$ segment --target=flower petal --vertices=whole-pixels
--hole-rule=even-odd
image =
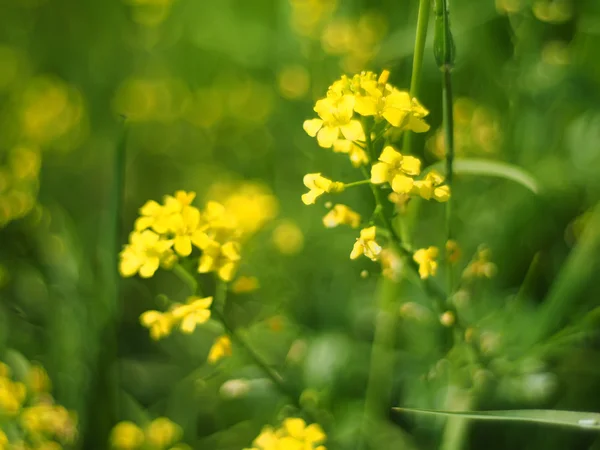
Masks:
[[[315,137],[317,133],[321,128],[323,124],[323,120],[316,118],[314,119],[306,120],[303,124],[303,128],[307,133],[310,137]]]

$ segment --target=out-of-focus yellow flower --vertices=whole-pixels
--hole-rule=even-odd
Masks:
[[[313,205],[318,197],[325,193],[338,193],[344,191],[344,183],[339,182],[335,182],[324,177],[319,173],[312,173],[304,176],[303,181],[305,186],[311,190],[309,192],[302,195],[302,200],[305,205]]]
[[[361,218],[360,215],[347,206],[342,204],[336,204],[323,218],[323,224],[328,228],[333,228],[343,224],[348,225],[353,228],[359,228]]]
[[[301,65],[290,65],[282,68],[277,75],[278,86],[280,92],[284,98],[295,100],[304,97],[307,93],[310,86],[310,76],[306,68]]]
[[[437,270],[438,265],[436,261],[439,251],[437,247],[432,246],[425,249],[420,249],[415,252],[413,256],[414,261],[418,263],[419,267],[419,274],[421,279],[425,279],[430,276],[434,276]]]
[[[163,449],[178,440],[181,436],[182,431],[180,426],[165,417],[159,417],[151,422],[146,429],[146,442],[152,446],[159,449]]]
[[[231,292],[239,294],[252,292],[257,290],[261,286],[257,278],[253,276],[240,276],[232,283],[231,288]]]
[[[49,377],[46,371],[41,365],[37,364],[32,364],[29,371],[27,375],[27,383],[31,392],[38,394],[50,392],[51,388],[51,382]]]
[[[273,229],[272,240],[274,245],[282,254],[291,255],[299,253],[304,248],[304,234],[297,224],[290,220],[284,220]]]
[[[491,251],[486,246],[480,246],[474,258],[463,271],[462,277],[466,279],[479,278],[491,278],[497,273],[497,267],[491,260]]]
[[[239,243],[231,241],[221,245],[213,240],[201,246],[203,252],[199,262],[198,273],[216,272],[222,280],[227,282],[232,280],[241,258],[239,251]]]
[[[200,230],[201,216],[200,211],[196,208],[192,206],[185,206],[182,210],[180,214],[174,214],[170,219],[169,224],[175,235],[173,249],[181,256],[189,256],[192,251],[192,243],[199,243],[202,238],[202,231]]]
[[[139,272],[139,275],[144,278],[151,278],[162,263],[167,262],[172,254],[171,248],[173,244],[172,240],[162,240],[159,235],[149,230],[145,230],[141,232],[132,232],[130,235],[130,241],[120,253],[120,261],[119,268],[120,272],[123,277],[129,277],[134,275]]]
[[[62,406],[49,403],[38,403],[23,409],[20,418],[21,425],[28,433],[38,435],[44,435],[56,437],[62,440],[71,440],[74,436],[74,431],[75,425],[74,420],[70,413]]]
[[[321,445],[325,440],[326,436],[321,427],[317,424],[312,424],[307,426],[305,420],[298,418],[289,418],[284,420],[282,426],[276,430],[269,426],[265,426],[257,438],[253,442],[253,449],[260,450],[325,450],[325,447]]]
[[[277,199],[266,186],[258,183],[245,182],[237,185],[233,185],[227,195],[220,199],[227,214],[232,217],[241,233],[246,236],[254,234],[268,222],[276,216],[279,207]]]
[[[461,248],[458,243],[454,240],[448,240],[446,243],[446,251],[447,259],[449,263],[454,264],[458,262],[462,254]]]
[[[426,175],[424,180],[418,180],[414,182],[411,193],[418,195],[427,200],[433,198],[439,202],[446,202],[450,197],[450,189],[448,185],[443,185],[444,177],[437,172],[433,170]]]
[[[326,148],[331,148],[335,141],[339,139],[341,134],[346,139],[352,141],[365,141],[365,136],[361,123],[357,120],[352,119],[355,101],[355,97],[351,95],[344,95],[340,96],[328,95],[327,97],[317,101],[314,109],[318,114],[320,118],[307,120],[303,124],[304,130],[312,137],[316,137],[320,146]]]
[[[376,242],[376,226],[362,229],[360,232],[360,236],[354,245],[349,259],[357,259],[359,256],[364,255],[373,261],[377,260],[383,248]]]
[[[144,442],[144,433],[137,425],[132,422],[126,421],[122,421],[113,427],[110,438],[112,448],[120,450],[131,450],[140,448]]]
[[[22,405],[26,395],[26,390],[25,385],[19,382],[14,382],[6,377],[0,377],[0,411],[6,415],[13,416],[18,413]]]
[[[170,312],[164,313],[159,311],[151,310],[143,313],[140,317],[140,323],[145,327],[150,329],[150,335],[152,339],[157,340],[170,335],[171,331],[175,324],[175,317]]]
[[[419,159],[411,156],[404,156],[398,152],[391,146],[386,146],[379,157],[379,161],[372,166],[371,175],[371,182],[375,184],[390,183],[394,192],[401,194],[409,193],[412,189],[415,181],[409,175],[419,175],[421,163]]]
[[[340,139],[333,142],[333,151],[337,153],[341,153],[348,154],[351,162],[354,167],[359,167],[363,165],[368,164],[369,160],[368,156],[364,149],[353,141]]]
[[[12,149],[9,154],[8,157],[9,166],[14,177],[18,180],[35,180],[38,176],[41,164],[41,157],[39,148],[32,146],[25,146],[21,145]]]
[[[188,304],[175,306],[171,312],[174,319],[181,321],[180,328],[183,333],[191,333],[195,330],[196,325],[205,323],[209,320],[211,313],[209,309],[212,303],[213,297],[200,298],[200,297],[193,296],[188,298],[187,303]]]
[[[532,8],[533,13],[536,18],[541,21],[551,23],[562,23],[570,20],[573,16],[573,7],[571,1],[565,0],[538,0],[533,3]]]
[[[210,364],[214,364],[215,363],[224,357],[231,356],[232,352],[231,340],[227,335],[223,335],[218,338],[217,339],[211,348],[207,359]]]
[[[8,438],[7,437],[3,430],[0,429],[0,449],[3,450],[10,450]]]

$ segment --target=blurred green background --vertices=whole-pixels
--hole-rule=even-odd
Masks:
[[[302,130],[302,121],[313,116],[312,105],[342,73],[389,69],[394,86],[409,88],[418,4],[417,0],[223,0],[219,2],[180,0],[75,1],[71,0],[1,0],[0,15],[0,345],[41,363],[49,373],[57,401],[78,413],[80,438],[73,448],[106,449],[109,430],[118,421],[167,416],[184,428],[184,440],[194,449],[240,449],[248,446],[263,426],[295,412],[241,349],[217,366],[207,365],[205,356],[220,330],[216,324],[200,328],[191,336],[175,335],[156,343],[138,323],[139,314],[160,305],[159,293],[182,301],[187,288],[170,272],[160,271],[153,279],[116,280],[106,259],[114,255],[112,217],[117,147],[126,144],[125,185],[118,241],[123,245],[142,204],[180,189],[197,192],[200,204],[246,183],[258,184],[269,200],[257,206],[267,221],[244,249],[240,275],[257,277],[261,287],[253,293],[231,295],[225,313],[267,361],[279,370],[318,413],[328,434],[328,448],[417,449],[439,448],[444,422],[388,412],[393,405],[455,410],[447,389],[474,392],[471,407],[478,409],[549,408],[600,411],[598,331],[594,313],[600,293],[597,283],[600,221],[587,214],[600,198],[600,3],[594,0],[452,0],[451,11],[457,51],[454,73],[457,155],[510,162],[530,172],[542,187],[538,196],[510,180],[458,175],[454,189],[456,238],[462,248],[461,271],[483,243],[489,248],[498,273],[490,280],[478,280],[464,287],[456,301],[477,331],[487,366],[474,369],[436,344],[439,323],[420,290],[405,281],[393,289],[394,350],[384,354],[380,415],[367,439],[361,432],[378,298],[387,287],[379,282],[380,268],[367,260],[348,260],[357,231],[324,228],[324,202],[307,208],[300,200],[303,174],[317,172],[346,182],[362,178],[344,157],[322,149]],[[469,428],[462,449],[600,449],[596,434],[530,425],[475,424]],[[419,99],[430,111],[431,131],[415,136],[413,151],[429,166],[443,157],[440,74],[434,58],[429,30]],[[416,247],[444,246],[443,206],[416,202],[409,207],[411,239]],[[368,187],[342,193],[341,200],[368,217],[374,205]]]

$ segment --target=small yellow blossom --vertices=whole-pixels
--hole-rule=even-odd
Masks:
[[[455,264],[460,259],[461,255],[461,249],[458,243],[454,240],[448,240],[446,243],[446,255],[448,260],[451,264]]]
[[[420,249],[415,252],[413,256],[414,261],[418,263],[419,267],[419,274],[421,279],[425,279],[430,276],[434,276],[437,270],[438,263],[436,262],[439,252],[438,248],[432,246],[426,249]]]
[[[257,278],[253,276],[239,276],[231,286],[231,291],[236,294],[247,293],[255,291],[260,288],[260,284]]]
[[[170,335],[171,331],[175,324],[175,319],[172,313],[163,313],[159,311],[151,310],[143,313],[140,317],[140,323],[145,327],[150,329],[150,335],[152,339],[157,340]]]
[[[227,335],[223,335],[218,338],[217,339],[211,348],[207,359],[210,364],[214,364],[215,363],[224,357],[231,356],[232,352],[231,340]]]
[[[9,442],[7,437],[3,430],[0,429],[0,449],[3,450],[8,450],[9,448]]]
[[[189,334],[193,332],[198,324],[206,323],[209,319],[211,314],[210,309],[213,299],[213,297],[202,298],[193,296],[188,298],[187,304],[174,307],[171,313],[175,320],[181,320],[180,328],[183,333]]]
[[[189,256],[192,251],[192,243],[198,242],[201,239],[202,233],[199,228],[200,224],[201,215],[199,210],[192,206],[186,206],[177,214],[173,214],[169,221],[169,227],[175,235],[173,249],[181,256]]]
[[[144,433],[137,425],[132,422],[126,421],[122,421],[113,427],[110,438],[112,448],[120,450],[131,450],[140,448],[144,442]]]
[[[304,236],[300,227],[294,222],[290,220],[284,220],[273,230],[272,241],[275,246],[282,254],[289,255],[297,254],[303,249],[304,243]]]
[[[320,173],[312,173],[304,176],[303,180],[304,184],[310,191],[302,195],[302,200],[305,205],[313,205],[318,197],[325,193],[338,193],[344,191],[344,184],[340,182],[335,182],[324,177],[322,177]]]
[[[333,228],[343,224],[348,225],[353,228],[358,228],[360,224],[361,219],[360,215],[347,206],[342,204],[336,204],[323,218],[323,224],[328,228]]]
[[[405,156],[396,150],[391,146],[386,146],[379,157],[379,161],[372,166],[371,175],[371,182],[375,184],[390,183],[394,192],[401,194],[409,193],[412,189],[415,182],[409,175],[418,175],[420,171],[421,160],[411,156]]]
[[[173,240],[161,240],[159,235],[150,230],[145,230],[141,232],[132,232],[130,235],[130,242],[124,248],[120,254],[120,261],[119,268],[120,272],[123,277],[129,277],[134,275],[139,272],[140,276],[144,278],[152,277],[162,262],[166,261],[172,254],[171,248],[173,244]]]
[[[180,438],[182,432],[181,427],[165,417],[159,417],[151,422],[146,429],[146,442],[150,444],[151,446],[162,449],[175,442]]]
[[[239,251],[239,243],[231,241],[221,245],[214,241],[210,241],[201,245],[203,252],[199,262],[198,273],[216,272],[220,279],[227,282],[232,280],[241,258]]]
[[[486,246],[480,246],[474,258],[465,269],[463,272],[462,277],[467,279],[472,278],[491,278],[497,273],[497,267],[491,260],[491,252]]]
[[[10,416],[16,415],[19,411],[25,399],[26,393],[25,385],[19,382],[14,382],[6,377],[0,377],[0,412]]]
[[[355,97],[352,95],[343,95],[341,96],[330,95],[317,101],[314,109],[318,114],[320,118],[316,119],[306,120],[303,125],[305,131],[312,137],[316,137],[320,146],[326,148],[331,148],[336,140],[341,136],[350,141],[365,140],[364,132],[360,121],[352,119],[355,102]]]
[[[180,214],[184,208],[190,206],[196,195],[194,192],[177,191],[174,196],[165,195],[163,205],[153,200],[148,201],[140,209],[140,217],[137,219],[134,227],[136,231],[142,231],[147,229],[151,229],[159,234],[164,234],[170,231],[173,231],[172,226],[173,215]]]
[[[339,139],[333,143],[333,151],[337,153],[343,153],[348,155],[353,166],[358,167],[368,164],[369,160],[368,156],[364,149],[359,145],[352,141]]]
[[[445,178],[436,171],[433,170],[427,174],[424,180],[419,180],[415,181],[411,191],[411,193],[418,195],[427,200],[433,198],[439,202],[446,202],[450,197],[450,187],[442,184]]]
[[[51,390],[51,383],[47,373],[41,365],[37,364],[32,364],[27,376],[28,384],[30,391],[36,394],[46,393]]]
[[[289,418],[285,420],[280,428],[275,430],[269,426],[265,426],[257,438],[253,442],[253,449],[260,450],[325,450],[325,446],[320,445],[326,440],[326,436],[321,427],[317,424],[312,424],[307,426],[305,420],[298,418]]]
[[[383,248],[375,241],[376,237],[376,226],[371,227],[362,229],[360,233],[360,237],[357,240],[350,255],[350,259],[355,259],[364,254],[367,257],[374,261],[378,259]]]

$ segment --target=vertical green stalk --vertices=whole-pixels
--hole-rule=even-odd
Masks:
[[[418,97],[421,83],[421,73],[428,27],[430,12],[431,0],[420,0],[419,5],[416,36],[414,49],[413,62],[410,91],[411,97]],[[412,133],[408,130],[404,131],[403,150],[404,153],[411,154],[412,140]]]

